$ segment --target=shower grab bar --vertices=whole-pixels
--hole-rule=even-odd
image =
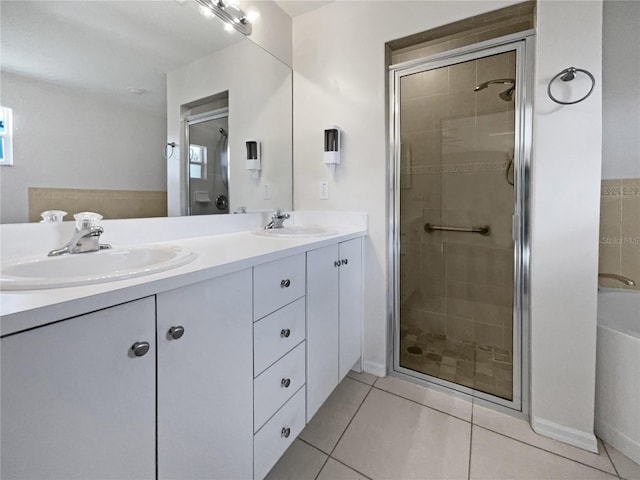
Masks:
[[[490,234],[490,228],[488,225],[479,227],[470,227],[472,228],[464,227],[443,226],[433,225],[427,222],[424,226],[424,230],[429,233],[436,231],[448,231],[466,233],[476,233],[487,236]]]

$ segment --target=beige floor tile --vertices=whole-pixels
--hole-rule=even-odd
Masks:
[[[475,404],[473,408],[473,423],[491,430],[540,448],[614,474],[615,470],[600,443],[599,447],[600,454],[595,454],[537,434],[533,431],[527,421],[509,416]]]
[[[571,479],[580,480],[614,480],[616,477],[584,465],[478,427],[474,425],[472,438],[470,480],[500,479],[521,480],[553,480],[560,479],[567,480]]]
[[[345,378],[336,388],[302,432],[299,437],[328,454],[332,451],[336,444],[371,387],[353,379]]]
[[[388,376],[377,380],[375,387],[436,409],[467,421],[471,421],[472,403],[463,399],[412,383],[396,377]]]
[[[314,480],[320,471],[327,457],[327,456],[313,447],[301,441],[296,439],[268,474],[265,480]]]
[[[347,375],[347,377],[360,381],[369,385],[373,385],[376,380],[378,377],[374,375],[365,372],[359,373],[354,371],[350,371]]]
[[[331,458],[329,459],[318,476],[317,480],[366,480],[366,478],[354,470],[342,464]]]
[[[450,479],[467,479],[470,438],[470,424],[456,418],[374,388],[368,396],[334,451],[332,456],[362,473],[374,479]]]
[[[621,478],[628,480],[640,480],[640,465],[636,463],[620,452],[613,447],[607,444],[606,448]]]

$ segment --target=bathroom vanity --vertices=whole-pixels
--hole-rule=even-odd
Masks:
[[[2,449],[2,478],[129,479],[210,478],[263,479],[348,371],[360,362],[362,329],[362,238],[366,233],[366,218],[363,224],[338,226],[332,235],[294,238],[266,238],[244,231],[171,240],[172,244],[191,249],[198,256],[193,262],[162,273],[101,284],[39,291],[2,292]]]

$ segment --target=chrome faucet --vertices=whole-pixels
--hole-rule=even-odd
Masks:
[[[282,213],[280,209],[277,209],[273,215],[270,222],[264,227],[265,230],[283,228],[283,222],[291,217],[286,213]]]
[[[636,285],[635,281],[625,276],[611,273],[599,273],[598,276],[600,278],[607,278],[616,280],[628,286],[632,286]]]
[[[50,251],[47,256],[58,256],[66,254],[73,254],[93,252],[105,249],[110,249],[111,245],[98,243],[100,236],[104,231],[102,227],[91,225],[91,221],[87,219],[82,221],[81,226],[77,226],[71,239],[64,247]]]

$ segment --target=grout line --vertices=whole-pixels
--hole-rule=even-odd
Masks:
[[[604,473],[611,476],[615,478],[618,475],[594,466],[590,465],[578,460],[557,453],[535,445],[531,444],[519,439],[507,435],[483,426],[482,425],[474,424],[473,426],[493,433],[517,442],[537,449],[579,464]],[[570,446],[572,445],[566,444]],[[615,471],[615,465],[614,468]]]
[[[329,456],[329,454],[318,447],[309,442],[310,441],[305,440],[299,436],[296,439],[312,447],[320,452],[324,455]]]
[[[330,457],[328,456],[327,456],[324,461],[321,467],[318,472],[314,478],[314,480],[317,480],[320,475],[322,471],[326,465]]]
[[[330,457],[331,459],[356,472],[360,475],[369,480],[373,480],[368,476],[359,471],[345,463],[334,457]]]
[[[368,383],[359,379],[351,377],[351,376],[348,375],[344,378],[350,378],[348,379],[353,380],[366,385],[372,388],[373,384]],[[375,381],[374,382],[375,384]]]
[[[383,392],[403,399],[421,406],[452,417],[456,419],[467,423],[471,423],[471,421],[457,416],[428,405],[426,405],[415,400],[411,399],[390,391],[383,389],[374,385],[373,388]]]
[[[346,432],[356,416],[360,410],[363,404],[368,397],[373,388],[372,386],[368,386],[370,387],[357,409],[351,418],[338,439],[336,443],[329,454],[329,456],[332,456],[335,450]]]
[[[608,451],[608,450],[604,441],[602,441],[603,448],[608,457],[610,462],[613,467],[616,474],[621,480],[622,478],[620,473],[619,473],[617,468],[611,456]]]

